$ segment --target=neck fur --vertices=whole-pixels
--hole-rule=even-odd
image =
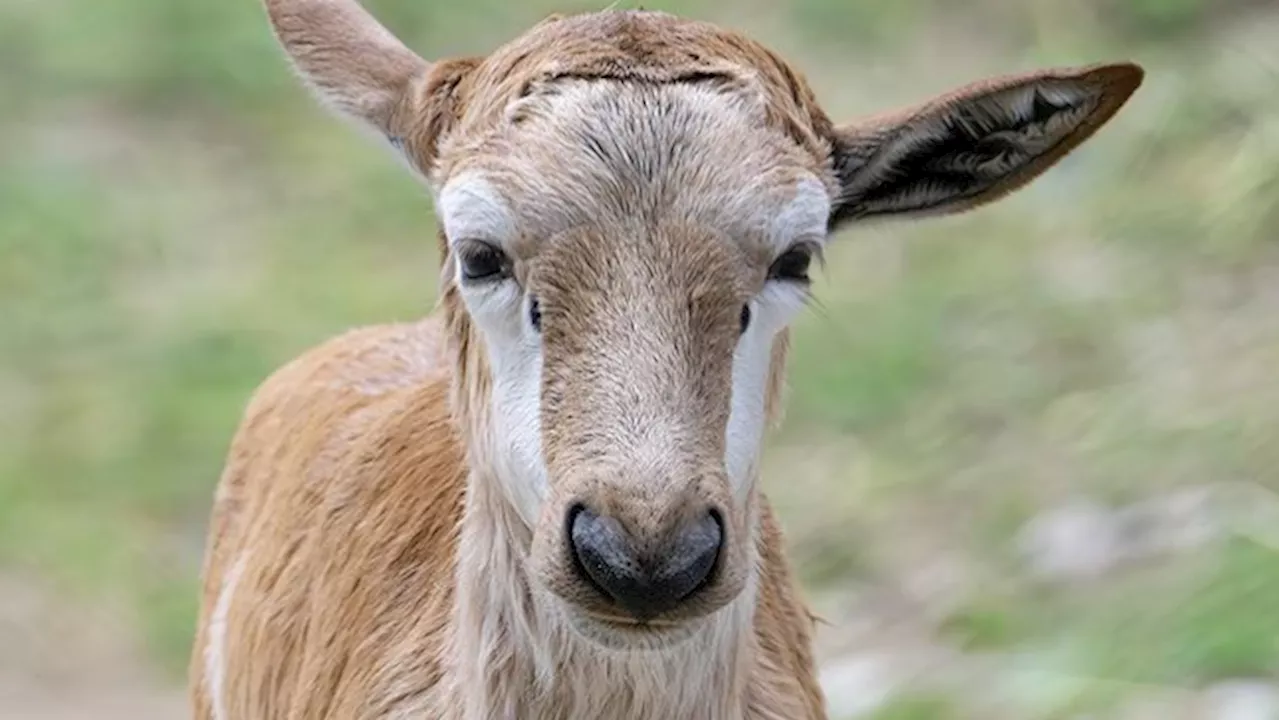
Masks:
[[[648,650],[623,651],[604,648],[574,632],[556,601],[531,586],[524,565],[531,534],[490,479],[472,477],[460,537],[449,661],[451,701],[463,720],[487,720],[573,718],[633,718],[640,720],[692,717],[709,719],[742,717],[754,641],[752,626],[756,594],[754,579],[738,599],[712,616],[693,636],[674,646]]]

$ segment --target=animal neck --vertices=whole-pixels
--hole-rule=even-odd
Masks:
[[[754,577],[739,598],[712,616],[688,638],[679,643],[655,649],[625,651],[606,648],[574,632],[557,601],[533,586],[525,568],[531,533],[491,478],[472,477],[459,539],[456,592],[452,618],[450,704],[463,720],[504,720],[508,718],[625,717],[640,720],[677,717],[742,718],[756,640],[752,630],[756,596]]]

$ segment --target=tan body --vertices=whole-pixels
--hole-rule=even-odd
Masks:
[[[452,718],[459,705],[442,680],[441,653],[447,642],[466,472],[457,432],[445,401],[451,379],[438,320],[374,327],[348,333],[309,351],[274,374],[256,393],[232,446],[213,511],[202,608],[192,668],[193,679],[208,673],[202,650],[224,578],[244,558],[226,620],[241,629],[226,649],[225,694],[244,698],[244,704],[226,704],[227,718]],[[810,646],[811,621],[792,586],[777,527],[765,504],[761,537],[762,599],[752,627],[757,655],[747,686],[746,718],[822,717]],[[197,719],[213,718],[205,685],[194,684]]]
[[[980,206],[1023,186],[1097,131],[1138,87],[1142,71],[1129,63],[1033,73],[978,83],[909,110],[847,125],[831,123],[798,73],[767,49],[735,33],[657,13],[609,12],[548,20],[487,57],[426,63],[349,0],[266,0],[272,25],[299,72],[327,102],[387,137],[435,194],[442,261],[442,308],[430,320],[353,331],[308,352],[271,376],[250,402],[216,493],[190,681],[197,719],[423,718],[469,720],[825,718],[811,651],[812,618],[796,594],[777,523],[760,488],[757,463],[765,431],[780,412],[789,322],[808,299],[808,268],[834,229],[863,219],[953,213]]]

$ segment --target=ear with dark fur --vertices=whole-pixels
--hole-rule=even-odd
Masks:
[[[1142,82],[1144,71],[1136,64],[1124,63],[1035,72],[974,83],[916,107],[834,129],[832,166],[842,189],[833,207],[830,222],[832,230],[849,221],[890,216],[908,217],[962,212],[995,200],[1027,184],[1089,138],[1120,109]]]

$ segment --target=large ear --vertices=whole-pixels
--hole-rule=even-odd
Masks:
[[[842,191],[834,204],[829,225],[834,228],[847,221],[888,216],[906,217],[960,212],[991,202],[1027,184],[1094,134],[1122,106],[1142,82],[1143,70],[1137,65],[1126,63],[1044,71],[988,80],[966,86],[917,107],[835,128],[832,164]]]
[[[395,141],[401,136],[400,123],[408,122],[414,82],[429,70],[429,64],[405,46],[361,7],[356,0],[265,0],[265,6],[277,38],[290,57],[295,68],[322,100],[342,113],[362,121]]]

